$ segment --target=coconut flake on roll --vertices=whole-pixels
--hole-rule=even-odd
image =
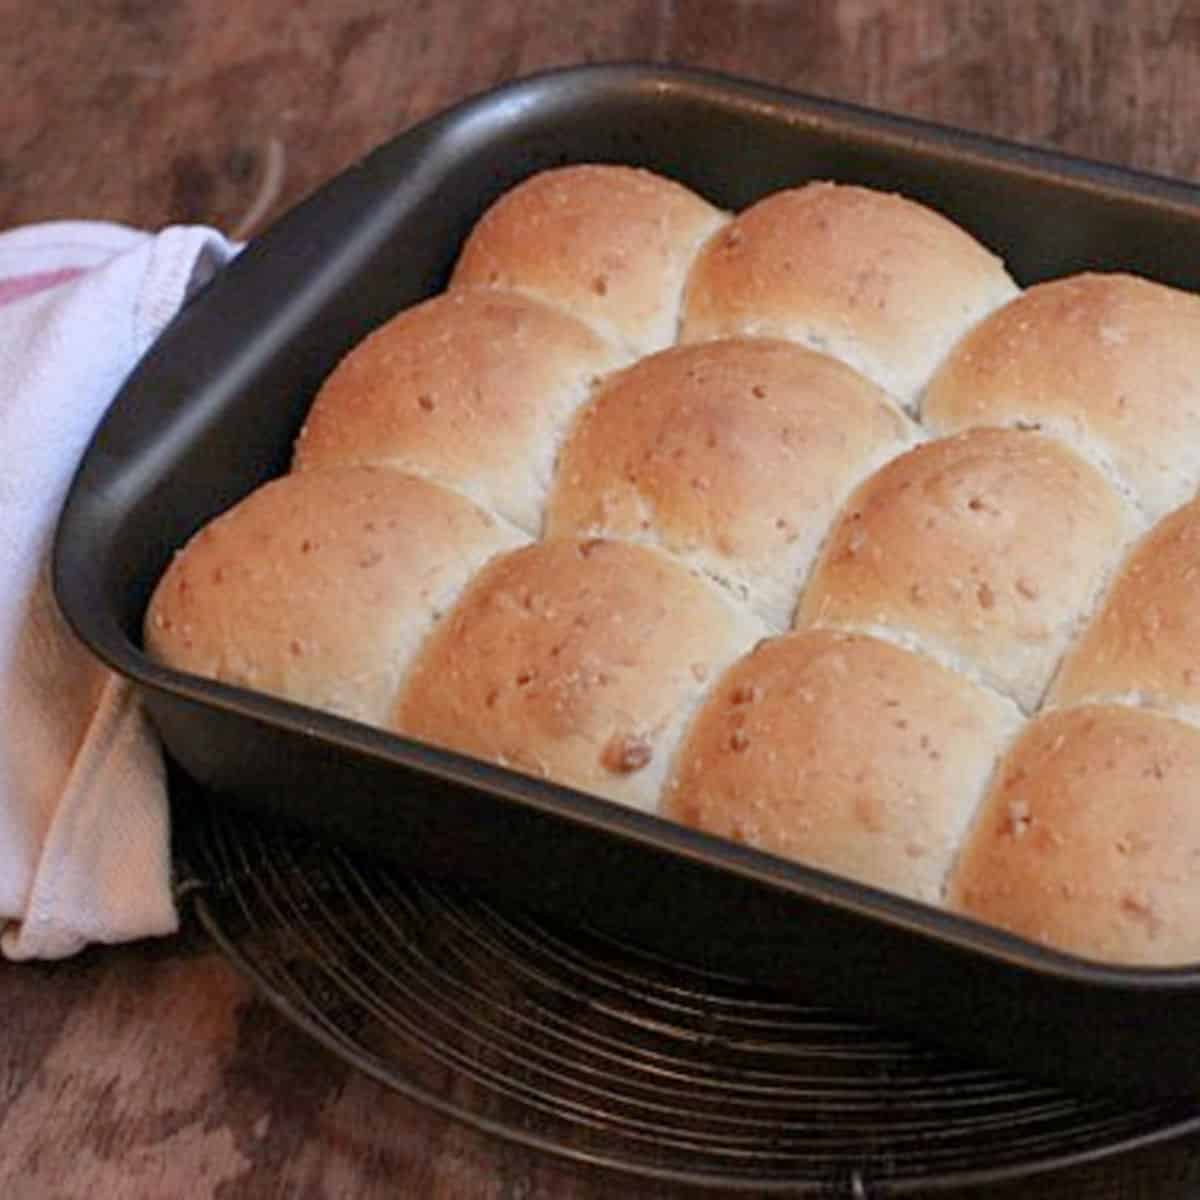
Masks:
[[[1044,944],[1088,958],[1129,965],[1163,966],[1200,960],[1200,728],[1160,714],[1120,706],[1088,705],[1045,713],[1031,723],[1009,752],[953,871],[947,899],[952,909]]]
[[[1086,700],[1119,699],[1129,703],[1200,713],[1200,500],[1195,500],[1159,521],[1131,551],[1104,597],[1100,607],[1065,658],[1049,697],[1055,705],[1076,704]]]
[[[1001,260],[957,224],[925,205],[901,196],[858,186],[820,181],[771,194],[740,213],[708,242],[697,258],[686,287],[680,341],[690,342],[732,335],[776,336],[796,341],[843,360],[914,410],[923,388],[952,345],[981,319],[1018,293]]]
[[[766,633],[761,623],[707,582],[659,551],[629,542],[551,538],[495,558],[475,578],[418,654],[392,714],[391,727],[406,735],[648,811],[655,811],[667,765],[683,726],[702,694],[726,665]]]
[[[882,391],[839,362],[788,342],[763,339],[733,339],[668,349],[610,377],[577,414],[563,445],[547,509],[547,534],[625,537],[653,542],[729,589],[778,631],[788,627],[800,587],[843,499],[864,475],[917,440],[918,433]]]
[[[823,550],[797,610],[796,626],[817,625],[858,629],[917,647],[1013,698],[1026,711],[1035,710],[1070,640],[1085,621],[1127,544],[1138,531],[1136,514],[1096,468],[1054,439],[1019,430],[980,428],[920,445],[884,465],[851,495]]]
[[[698,829],[930,903],[939,903],[944,881],[962,834],[983,796],[997,760],[1018,729],[1022,716],[1012,703],[925,657],[868,636],[810,629],[762,642],[721,677],[690,725],[673,765],[663,803],[663,814]]]
[[[974,425],[1025,425],[1057,435],[1107,469],[1152,520],[1190,499],[1200,481],[1200,297],[1131,275],[1087,273],[1038,284],[986,319],[956,345],[928,387],[922,413],[931,430],[948,432]]]
[[[321,386],[296,443],[293,466],[296,471],[347,463],[383,463],[426,476],[460,491],[535,536],[540,530],[545,497],[562,431],[597,379],[629,358],[573,317],[524,296],[487,289],[463,288],[409,308],[385,323],[349,352]]]
[[[698,248],[728,217],[685,186],[643,169],[617,165],[589,164],[550,169],[532,176],[503,194],[482,216],[465,241],[450,286],[481,285],[523,292],[568,312],[642,356],[675,342],[683,284]]]
[[[405,670],[426,634],[486,560],[527,540],[519,531],[446,488],[387,468],[354,466],[288,474],[266,483],[204,527],[176,554],[154,591],[143,625],[147,650],[154,658],[177,669],[282,697],[371,724],[384,725]]]

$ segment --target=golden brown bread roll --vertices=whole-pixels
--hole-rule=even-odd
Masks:
[[[591,385],[628,358],[571,316],[521,295],[464,287],[405,310],[375,331],[346,355],[320,389],[295,445],[294,469],[303,470],[339,463],[384,463],[427,476],[460,491],[536,536],[559,442],[572,412],[587,398]]]
[[[1055,440],[1030,432],[1002,429],[975,429],[916,447],[882,467],[851,495],[820,557],[798,609],[796,624],[860,629],[914,645],[1014,698],[1026,712],[1035,709],[1069,641],[1085,618],[1135,528],[1133,512],[1094,467]]]
[[[939,902],[944,879],[964,829],[983,795],[996,761],[1018,728],[1021,713],[1010,702],[921,656],[867,636],[811,629],[763,642],[724,673],[690,725],[676,758],[664,796],[663,812],[685,824],[931,903]]]
[[[1085,700],[1118,699],[1168,708],[1183,707],[1200,714],[1200,501],[1193,501],[1158,522],[1128,555],[1099,609],[1065,659],[1049,699],[1057,705],[1077,704]]]
[[[659,551],[620,541],[551,539],[499,556],[480,572],[419,652],[393,713],[392,726],[405,734],[651,811],[657,808],[661,782],[680,730],[706,687],[731,660],[766,633],[762,624],[707,583]]]
[[[376,725],[385,723],[400,677],[432,624],[448,609],[465,583],[491,556],[527,540],[517,530],[442,487],[386,468],[345,467],[285,475],[264,485],[199,531],[174,558],[152,595],[144,625],[146,648],[155,658],[178,669],[258,690]]]
[[[784,341],[760,339],[731,339],[662,351],[611,377],[578,413],[562,450],[546,516],[549,535],[610,535],[651,541],[730,589],[777,631],[788,627],[801,584],[841,502],[860,478],[916,440],[916,431],[880,390],[837,361]]]
[[[929,385],[922,414],[931,430],[949,432],[976,425],[1026,425],[1057,435],[1107,469],[1153,520],[1191,497],[1200,481],[1200,297],[1127,274],[1085,274],[1039,284],[984,320],[954,348]]]
[[[564,309],[638,354],[647,354],[674,342],[684,279],[699,246],[727,217],[684,186],[648,171],[624,166],[588,164],[540,172],[508,191],[486,211],[465,242],[450,286],[482,285],[522,292]]]
[[[1033,721],[1010,751],[951,877],[947,900],[953,909],[1054,947],[1091,958],[1134,964],[1159,965],[1200,961],[1200,729],[1162,715],[1119,706],[1087,706],[1050,712]]]
[[[927,207],[895,194],[821,181],[771,194],[739,214],[704,246],[688,278],[680,340],[687,342],[734,335],[775,336],[797,341],[846,362],[911,408],[946,352],[970,327],[1018,292],[1000,260],[955,223]]]

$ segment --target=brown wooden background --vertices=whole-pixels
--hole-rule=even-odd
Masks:
[[[1166,0],[1045,3],[855,0],[613,0],[574,4],[543,0],[243,0],[0,0],[0,228],[62,217],[106,218],[147,227],[194,220],[249,234],[373,146],[452,101],[518,74],[583,61],[638,59],[704,66],[1200,182],[1200,4]],[[194,928],[174,939],[85,954],[64,964],[0,966],[0,1194],[15,1200],[88,1197],[306,1198],[430,1197],[434,1200],[584,1200],[631,1195],[674,1200],[685,1193],[585,1172],[494,1142],[420,1109],[346,1069],[285,1025],[232,971]],[[1102,1200],[1171,1200],[1200,1194],[1200,1138],[977,1194],[991,1200],[1098,1197]]]

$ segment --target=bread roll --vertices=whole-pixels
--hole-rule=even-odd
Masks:
[[[611,377],[577,415],[563,448],[547,511],[547,532],[552,535],[609,535],[650,540],[733,591],[777,631],[788,627],[800,586],[841,502],[860,479],[915,440],[916,432],[878,388],[830,358],[779,340],[731,339],[662,351]]]
[[[854,628],[912,643],[1015,699],[1025,711],[1035,709],[1065,648],[1089,611],[1135,527],[1132,513],[1097,470],[1057,441],[1034,433],[1001,429],[976,429],[918,446],[885,465],[854,492],[830,536],[799,606],[796,624]]]
[[[1129,275],[1085,274],[1036,285],[978,325],[955,347],[930,384],[922,411],[930,430],[948,432],[975,425],[1025,425],[1054,433],[1109,470],[1152,520],[1190,499],[1200,481],[1200,297]]]
[[[587,398],[592,383],[627,357],[571,316],[521,295],[465,287],[403,311],[356,346],[338,365],[320,389],[295,446],[294,469],[305,470],[337,463],[384,463],[427,476],[460,491],[535,536],[540,532],[543,508],[559,440],[573,410]]]
[[[145,647],[154,658],[178,669],[279,696],[378,726],[385,723],[402,675],[424,636],[471,576],[490,556],[526,541],[518,531],[445,488],[386,468],[348,467],[289,474],[267,483],[199,531],[172,561],[153,594],[145,620]]]
[[[726,215],[683,186],[648,171],[617,165],[580,165],[540,172],[508,191],[483,215],[466,241],[453,274],[451,287],[475,284],[519,291],[566,310],[637,354],[651,353],[675,341],[683,283],[699,245],[726,220]]]
[[[1017,293],[1001,261],[956,224],[929,208],[906,198],[856,186],[817,182],[769,195],[741,213],[704,246],[688,279],[680,339],[689,342],[731,335],[777,336],[800,342],[844,361],[911,408],[949,347],[979,320]]]
[[[1033,721],[1009,753],[952,875],[947,901],[953,909],[1045,944],[1093,959],[1145,965],[1176,964],[1200,960],[1200,729],[1164,716],[1130,708],[1099,705],[1050,712]]]
[[[935,904],[961,835],[984,792],[997,759],[1015,732],[1021,717],[1015,706],[924,657],[867,636],[811,629],[764,642],[725,672],[689,727],[664,794],[663,813],[696,828]]]
[[[542,541],[495,559],[483,569],[419,652],[392,716],[392,728],[411,736],[562,783],[648,811],[656,810],[667,763],[683,724],[707,686],[728,663],[765,633],[763,625],[704,581],[660,552],[620,541],[555,539]]]
[[[1064,661],[1050,698],[1057,705],[1077,704],[1085,700],[1118,699],[1167,708],[1184,708],[1200,714],[1200,501],[1193,501],[1160,521],[1130,553],[1093,619]]]

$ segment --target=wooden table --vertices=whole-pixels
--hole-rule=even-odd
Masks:
[[[704,66],[1181,177],[1200,180],[1200,5],[1176,0],[1046,3],[855,0],[619,0],[573,5],[554,0],[347,0],[343,3],[96,0],[84,6],[0,0],[0,62],[5,118],[0,125],[0,227],[59,217],[103,217],[144,226],[199,220],[245,236],[383,139],[461,96],[534,69],[586,60],[640,59]],[[665,1200],[686,1194],[666,1187],[638,1187],[496,1142],[413,1105],[342,1065],[276,1016],[189,922],[178,936],[153,943],[91,951],[61,964],[0,966],[0,1195],[13,1198],[424,1197],[460,1200],[578,1200],[632,1194]],[[1105,1200],[1170,1200],[1200,1193],[1200,1138],[976,1193],[990,1200],[1099,1197]]]

